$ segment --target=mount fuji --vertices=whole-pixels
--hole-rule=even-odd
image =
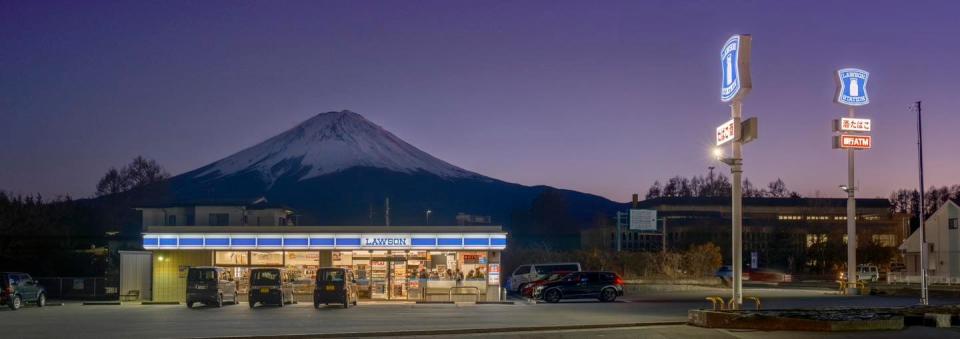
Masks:
[[[203,167],[175,176],[168,181],[169,201],[225,201],[254,200],[262,197],[273,203],[289,206],[300,215],[300,224],[325,225],[384,225],[384,200],[389,197],[391,225],[419,225],[425,223],[425,211],[430,210],[430,224],[453,224],[456,213],[493,216],[493,223],[507,226],[531,208],[549,192],[554,200],[561,199],[564,212],[576,220],[577,227],[586,227],[597,214],[608,214],[622,205],[598,196],[543,186],[528,186],[502,181],[460,168],[428,154],[354,112],[342,111],[321,113],[274,137]]]

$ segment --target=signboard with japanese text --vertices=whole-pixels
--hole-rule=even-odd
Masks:
[[[869,97],[866,88],[869,77],[869,72],[860,69],[852,68],[845,68],[836,71],[836,79],[837,87],[834,101],[837,103],[850,106],[861,106],[869,104]]]
[[[716,145],[719,146],[736,139],[736,127],[733,120],[729,120],[716,128]]]
[[[834,120],[834,131],[851,132],[870,132],[872,127],[870,119],[856,118],[841,118]]]
[[[844,149],[868,149],[872,148],[872,140],[871,136],[861,135],[850,135],[842,134],[844,135],[833,136],[833,148]]]
[[[629,215],[629,230],[654,231],[657,229],[656,223],[657,215],[657,210],[631,209]]]

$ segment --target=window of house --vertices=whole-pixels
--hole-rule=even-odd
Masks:
[[[949,219],[948,220],[948,229],[954,230],[958,229],[959,226],[960,228],[960,219],[956,218],[951,218]]]
[[[168,217],[167,215],[166,225],[169,226],[176,226],[176,215],[169,215]]]
[[[209,213],[209,226],[229,226],[229,215],[225,213]]]

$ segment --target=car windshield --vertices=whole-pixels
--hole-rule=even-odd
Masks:
[[[262,270],[258,271],[254,271],[252,274],[252,285],[280,285],[281,281],[280,272],[277,270]]]
[[[191,269],[188,274],[188,281],[215,281],[217,276],[216,270],[204,269]]]
[[[318,281],[325,281],[340,282],[344,281],[344,270],[323,270],[318,273]]]

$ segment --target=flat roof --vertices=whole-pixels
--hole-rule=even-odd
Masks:
[[[503,232],[501,225],[463,226],[453,225],[455,226],[149,226],[145,228],[145,233],[459,233],[482,232]]]

